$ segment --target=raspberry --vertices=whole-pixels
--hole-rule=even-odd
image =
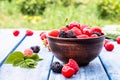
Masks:
[[[30,47],[34,53],[38,53],[40,51],[40,47],[38,46],[33,46],[31,47]]]
[[[73,27],[71,30],[74,32],[76,36],[83,34],[82,33],[80,29],[76,27]]]
[[[72,59],[69,59],[69,62],[65,65],[69,66],[75,70],[75,74],[76,73],[79,71],[79,67],[76,61]]]
[[[84,28],[83,30],[83,34],[85,34],[89,36],[93,35],[92,34],[91,29],[87,28]]]
[[[119,35],[116,39],[117,43],[120,44],[120,37]]]
[[[26,49],[25,48],[24,55],[25,56],[32,56],[33,52],[32,49],[28,49],[30,48]]]
[[[18,30],[14,30],[13,33],[13,34],[16,38],[19,34],[21,32]]]
[[[80,24],[77,22],[71,22],[67,27],[69,30],[73,28],[74,27],[76,27],[80,29]]]
[[[60,29],[59,37],[63,38],[67,38],[67,33],[65,31],[61,30]]]
[[[112,51],[114,48],[114,44],[110,42],[107,42],[104,46],[107,51]]]
[[[92,33],[95,32],[102,33],[102,30],[98,27],[92,27],[91,29]]]
[[[82,35],[78,35],[77,38],[89,38],[89,36],[85,34],[80,34]]]
[[[29,30],[26,30],[26,36],[32,36],[33,35],[33,31]]]
[[[56,73],[61,73],[63,66],[63,65],[56,61],[57,62],[53,62],[50,67],[51,67],[51,70]]]
[[[71,30],[68,30],[67,33],[67,38],[76,38],[76,37],[75,33]]]
[[[49,36],[58,37],[59,35],[59,30],[53,30],[48,33]]]
[[[67,78],[69,78],[73,76],[75,72],[75,71],[72,67],[65,65],[64,65],[62,69],[62,75]]]
[[[40,35],[41,40],[43,40],[47,38],[45,31],[44,33],[43,31]]]

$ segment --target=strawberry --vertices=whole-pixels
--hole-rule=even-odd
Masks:
[[[43,40],[47,38],[45,31],[44,33],[43,31],[40,35],[41,40]]]
[[[95,32],[102,33],[102,32],[101,28],[97,27],[92,27],[91,29],[92,33]]]
[[[33,35],[33,31],[31,30],[26,30],[26,34],[24,35],[28,36],[32,36]]]
[[[72,59],[69,59],[69,62],[65,65],[69,66],[75,70],[75,74],[79,71],[79,67],[76,61]]]
[[[80,34],[82,35],[78,35],[77,38],[89,38],[89,36],[85,34]]]
[[[110,42],[107,42],[104,46],[107,51],[112,51],[114,48],[114,44]]]
[[[99,36],[97,34],[93,34],[89,37],[92,38],[97,38]]]
[[[83,29],[85,28],[89,28],[89,26],[85,24],[81,24],[83,25],[80,25],[80,29],[82,32],[83,34]]]
[[[13,33],[13,34],[16,38],[19,34],[21,32],[18,30],[14,30]]]
[[[91,29],[87,28],[84,28],[83,30],[83,34],[85,34],[89,36],[93,35],[92,34]]]
[[[73,76],[75,72],[75,71],[72,67],[65,65],[64,65],[62,69],[62,75],[67,78],[69,78]]]
[[[80,24],[77,22],[71,22],[67,27],[69,30],[73,28],[74,27],[76,27],[80,29]]]
[[[76,27],[73,27],[71,30],[74,32],[76,36],[83,34],[82,33],[80,29]]]
[[[58,37],[59,35],[59,30],[53,30],[48,33],[49,36]]]
[[[119,45],[120,43],[120,37],[119,35],[116,39],[116,41]]]
[[[24,52],[24,56],[32,56],[33,52],[33,50],[28,48],[29,49],[25,49]]]

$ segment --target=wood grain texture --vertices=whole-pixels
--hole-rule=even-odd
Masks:
[[[33,36],[29,36],[24,39],[24,40],[15,51],[23,51],[27,48],[30,48],[32,46],[39,45],[41,48],[40,52],[38,53],[43,59],[41,62],[40,60],[36,68],[34,69],[29,69],[17,67],[13,67],[12,65],[6,64],[3,65],[0,70],[0,80],[47,80],[48,78],[50,66],[52,59],[53,56],[51,52],[50,52],[43,46],[39,36],[39,33],[41,32],[37,31],[39,32],[34,32],[34,35]]]
[[[108,74],[110,80],[120,80],[120,61],[119,63],[120,59],[120,45],[119,45],[115,42],[113,42],[115,46],[115,49],[111,52],[107,51],[103,48],[101,55],[100,53],[100,58],[103,63],[104,67],[105,67],[106,71]]]
[[[89,65],[82,67],[80,67],[80,69],[77,74],[70,78],[66,78],[61,74],[57,74],[51,71],[49,80],[109,80],[106,74],[106,73],[103,68],[102,63],[101,65],[100,61],[98,57],[96,59],[92,61]],[[60,61],[58,59],[54,57],[54,61]]]
[[[6,56],[11,52],[12,52],[12,50],[16,47],[14,46],[18,46],[17,45],[20,41],[20,39],[21,41],[24,36],[23,31],[24,30],[22,30],[20,35],[18,37],[14,37],[13,34],[13,30],[15,29],[0,29],[0,65],[3,63],[1,63]]]

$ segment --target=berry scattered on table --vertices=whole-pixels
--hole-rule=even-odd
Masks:
[[[56,61],[57,62],[53,62],[50,67],[51,67],[51,70],[56,73],[61,73],[63,66],[61,63]]]
[[[72,67],[65,65],[64,67],[63,65],[62,71],[62,75],[67,78],[69,78],[73,76],[75,72],[75,71]]]
[[[38,53],[40,50],[40,46],[31,46],[30,48],[32,49],[33,53]]]
[[[16,38],[20,33],[20,31],[18,30],[14,30],[13,33],[13,34]]]
[[[29,48],[27,49],[25,49],[24,52],[24,56],[32,56],[33,52],[33,50]]]
[[[120,37],[119,35],[116,39],[116,41],[119,45],[120,43]]]
[[[43,40],[47,38],[46,33],[45,32],[41,32],[40,35],[41,40]]]
[[[33,35],[33,31],[31,30],[26,30],[26,34],[24,35],[28,36],[32,36]]]
[[[114,44],[110,42],[107,42],[104,46],[107,51],[113,51],[114,47]]]

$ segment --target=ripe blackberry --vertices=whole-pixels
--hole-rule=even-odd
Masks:
[[[98,32],[94,32],[91,34],[96,34],[97,36],[101,36],[102,34]]]
[[[70,29],[67,33],[67,38],[76,38],[76,37],[75,33],[71,30]]]
[[[38,53],[40,51],[40,47],[38,46],[32,46],[31,49],[32,49],[34,53]]]
[[[67,33],[65,31],[61,30],[60,29],[59,37],[63,38],[67,38],[67,35],[66,37]]]
[[[57,62],[53,62],[50,67],[51,67],[51,70],[56,73],[61,73],[61,72],[63,65],[56,61]]]

